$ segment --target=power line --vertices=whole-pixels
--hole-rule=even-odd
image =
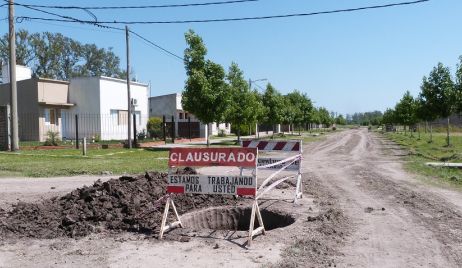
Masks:
[[[132,33],[139,38],[160,50],[174,57],[183,61],[183,57],[179,56],[172,52],[166,49],[150,40],[131,30],[128,30]],[[21,3],[21,6],[40,12],[55,16],[60,17],[64,19],[69,20],[74,22],[85,23],[85,22],[76,18],[67,16],[62,16],[62,15],[47,11],[39,9],[34,7],[30,7],[27,5],[22,5]],[[91,23],[87,23],[85,24],[90,24],[97,27],[111,29],[121,31],[125,31],[125,29],[117,27],[112,26],[102,25],[101,24],[97,22],[97,18],[95,16],[95,21]]]
[[[256,2],[260,0],[233,0],[231,1],[221,1],[201,3],[178,4],[158,5],[153,5],[131,6],[93,6],[85,7],[73,6],[39,5],[27,5],[30,7],[42,8],[59,9],[78,9],[97,10],[120,9],[138,9],[161,8],[171,8],[186,7],[209,6],[214,5],[235,4],[239,3]]]
[[[27,8],[28,9],[40,12],[46,14],[58,17],[64,19],[68,20],[68,21],[84,23],[88,23],[90,22],[85,22],[76,18],[68,16],[62,15],[44,10],[39,9],[28,5],[17,3],[15,3],[15,5]],[[19,18],[23,18],[20,16],[16,17]],[[3,1],[8,2],[8,0],[5,0]]]
[[[403,2],[390,4],[369,6],[354,8],[325,11],[314,12],[308,13],[299,13],[278,15],[260,16],[251,17],[231,18],[208,19],[190,20],[182,20],[160,21],[119,21],[115,20],[111,21],[98,21],[99,24],[167,24],[178,24],[201,23],[226,22],[239,21],[260,20],[277,19],[282,18],[301,17],[319,15],[351,12],[367,10],[386,8],[394,7],[399,6],[412,5],[431,1],[429,0],[419,0],[417,1]],[[36,17],[23,16],[18,18],[33,20],[51,21],[70,22],[76,22],[68,19],[52,19],[48,18]],[[92,21],[82,20],[78,22],[85,23],[96,23]]]
[[[128,30],[132,33],[139,38],[150,44],[166,53],[176,58],[177,59],[181,60],[183,63],[184,59],[184,58],[158,45],[144,37],[137,33],[131,30]]]

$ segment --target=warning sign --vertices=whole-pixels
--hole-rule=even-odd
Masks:
[[[278,162],[284,160],[284,158],[267,158],[259,157],[258,160],[258,167],[260,167]],[[289,165],[286,169],[289,170],[298,170],[300,166],[300,160],[296,160],[296,161]],[[280,169],[288,163],[283,163],[273,166],[269,167],[265,167],[265,168],[272,169]]]
[[[170,149],[169,162],[169,166],[226,166],[249,167],[255,167],[257,160],[257,148],[173,148]]]
[[[254,196],[256,193],[256,178],[253,176],[231,176],[209,175],[195,175],[173,174],[169,174],[167,192],[172,193],[181,193],[204,194],[219,194],[242,195],[249,195]]]

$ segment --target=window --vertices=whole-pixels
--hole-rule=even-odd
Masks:
[[[118,125],[128,125],[128,111],[126,110],[119,110],[118,113]]]
[[[50,109],[45,108],[44,111],[44,115],[45,123],[46,125],[50,125]]]
[[[229,123],[226,123],[225,126],[225,128],[229,128]]]
[[[139,111],[135,111],[136,118],[135,116],[136,123],[137,125],[141,125],[141,112]]]
[[[185,113],[185,119],[188,119],[189,117],[188,118],[189,114],[187,113]]]
[[[49,124],[58,125],[59,121],[59,119],[58,112],[60,111],[52,108],[46,108],[45,107],[44,112],[45,125],[51,125]]]
[[[179,114],[179,119],[183,119],[183,113],[181,111]]]

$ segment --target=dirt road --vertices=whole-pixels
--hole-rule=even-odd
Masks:
[[[311,175],[337,197],[345,214],[352,222],[352,234],[341,251],[345,255],[336,261],[340,267],[462,267],[462,193],[425,185],[403,169],[400,156],[404,154],[398,147],[377,134],[370,133],[365,129],[345,131],[328,137],[325,141],[309,145],[305,150],[305,172]]]
[[[378,134],[370,133],[365,128],[329,134],[325,140],[308,144],[304,148],[303,175],[305,195],[301,202],[296,206],[289,202],[270,199],[262,201],[261,208],[274,207],[294,217],[295,222],[291,225],[269,231],[268,235],[257,237],[253,248],[247,249],[242,245],[245,239],[246,232],[221,232],[211,231],[182,233],[190,238],[189,242],[179,242],[173,238],[160,241],[153,237],[124,232],[115,234],[93,234],[84,238],[29,239],[25,238],[0,240],[0,267],[83,267],[87,266],[104,267],[237,267],[265,267],[272,263],[276,266],[301,267],[326,267],[335,265],[339,267],[462,267],[462,193],[425,184],[414,175],[405,172],[402,166],[404,151]],[[43,198],[60,195],[84,184],[90,184],[95,178],[33,179],[0,179],[0,208],[9,209],[17,200],[35,202]],[[289,184],[273,190],[271,197],[281,200],[293,197],[293,187]],[[261,171],[260,175],[264,177],[268,172]]]

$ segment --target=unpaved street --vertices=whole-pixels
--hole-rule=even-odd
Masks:
[[[344,256],[336,261],[340,266],[357,267],[462,267],[462,197],[461,193],[425,185],[415,179],[415,175],[404,172],[400,158],[403,153],[398,147],[376,134],[368,133],[366,129],[346,131],[330,136],[325,141],[310,145],[305,150],[306,172],[312,176],[329,189],[332,194],[337,197],[345,214],[352,222],[352,233],[342,250]]]
[[[61,237],[52,239],[10,238],[0,241],[0,267],[81,267],[85,266],[104,267],[260,267],[269,265],[295,267],[326,267],[335,265],[339,267],[462,267],[462,193],[425,184],[416,175],[408,173],[402,168],[404,151],[378,134],[368,132],[367,129],[355,129],[329,134],[325,140],[305,145],[303,162],[304,198],[295,206],[289,201],[293,196],[293,182],[282,185],[261,202],[261,208],[281,212],[294,218],[294,224],[268,231],[268,235],[257,237],[251,249],[245,248],[246,231],[238,231],[177,229],[166,235],[166,240],[160,241],[154,236],[125,232],[91,234],[87,237],[74,239]],[[58,179],[0,179],[0,208],[9,209],[15,201],[36,202],[41,199],[63,194],[85,184],[90,185],[93,177]],[[208,172],[229,172],[229,168],[214,168]],[[261,171],[258,176],[264,178],[270,171]],[[247,206],[249,200],[242,200],[240,206]],[[183,241],[179,237],[188,238]]]

